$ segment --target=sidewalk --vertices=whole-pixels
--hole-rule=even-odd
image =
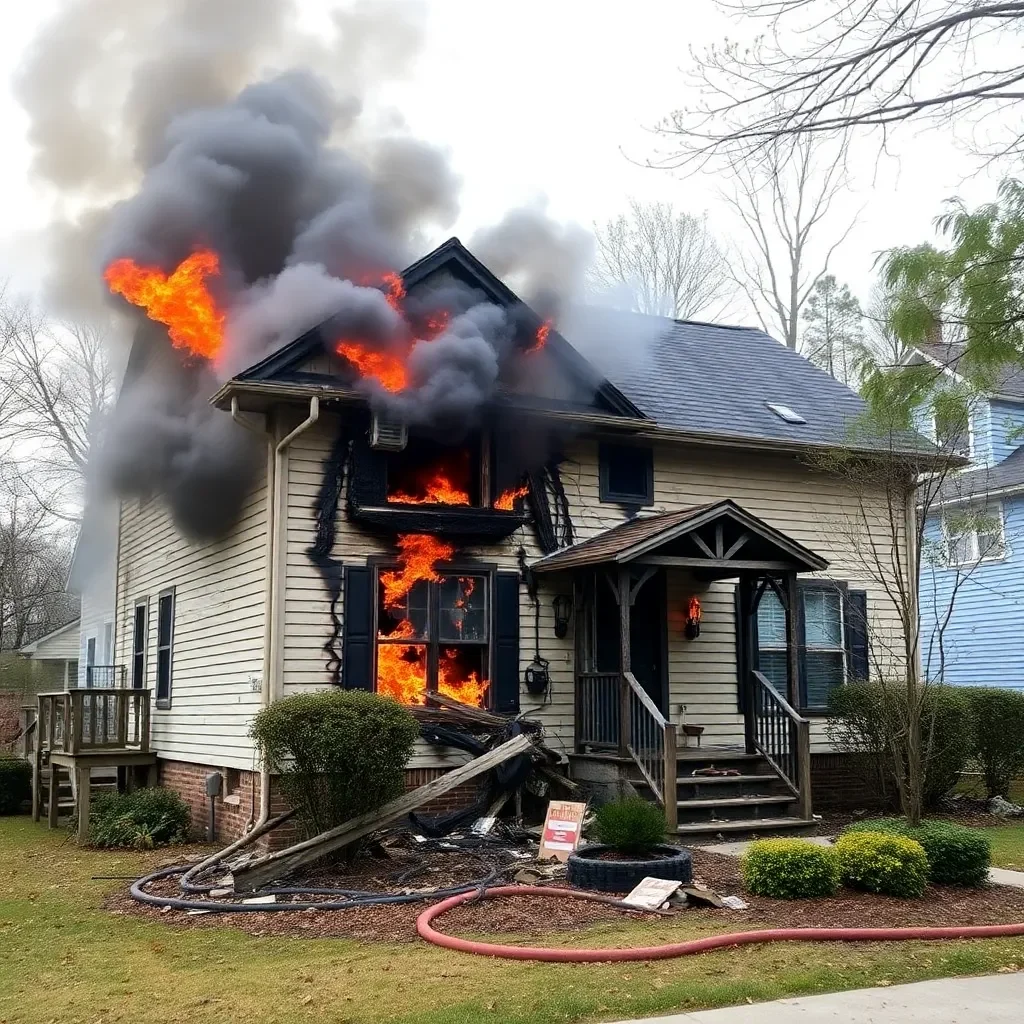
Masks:
[[[843,1024],[1019,1024],[1024,1018],[1024,976],[1024,972],[969,978],[947,979],[896,986],[854,990],[840,993],[779,1000],[773,1002],[665,1016],[619,1024],[751,1024]]]

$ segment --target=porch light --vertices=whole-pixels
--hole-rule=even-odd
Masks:
[[[700,627],[702,612],[700,601],[695,595],[688,600],[684,631],[686,638],[690,640],[696,639],[700,634]]]
[[[572,597],[562,594],[556,596],[553,600],[555,623],[554,631],[556,638],[562,639],[566,637],[573,606]]]

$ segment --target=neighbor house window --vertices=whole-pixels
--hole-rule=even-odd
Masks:
[[[935,410],[933,424],[933,431],[936,445],[945,452],[966,458],[971,458],[971,435],[969,414],[966,408],[952,403],[948,408],[944,406]]]
[[[799,645],[800,687],[800,702],[803,707],[817,709],[827,707],[832,690],[844,684],[846,677],[847,653],[843,592],[839,587],[802,583],[798,590],[798,610],[797,633]],[[769,587],[762,595],[757,610],[758,655],[759,669],[784,696],[787,692],[788,678],[785,610],[777,594]]]
[[[172,673],[175,600],[175,593],[173,589],[160,594],[158,601],[157,645],[156,683],[156,699],[158,708],[170,706]]]
[[[971,506],[959,509],[949,509],[943,513],[942,523],[947,563],[952,566],[972,564],[985,559],[1002,559],[1005,554],[1005,538],[1001,503],[996,502],[981,506]]]
[[[466,704],[484,706],[490,677],[491,618],[490,613],[490,573],[452,572],[431,580],[418,580],[405,593],[395,594],[398,571],[380,567],[377,576],[376,691],[407,704],[423,704],[425,692],[437,692]]]
[[[602,444],[599,447],[599,495],[602,502],[642,505],[652,505],[654,500],[653,451],[650,447]]]
[[[146,652],[148,608],[146,602],[140,602],[135,605],[133,623],[132,648],[131,684],[133,688],[145,688],[145,658]]]

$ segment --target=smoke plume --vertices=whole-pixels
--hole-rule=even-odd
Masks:
[[[54,286],[65,309],[92,308],[102,294],[101,269],[122,258],[170,272],[198,247],[213,249],[220,259],[217,302],[227,312],[223,348],[213,363],[189,364],[163,340],[135,342],[154,358],[135,358],[97,461],[102,476],[120,495],[162,493],[181,527],[195,538],[217,537],[237,517],[257,463],[256,440],[207,403],[220,382],[318,324],[335,339],[354,337],[379,350],[405,345],[411,385],[396,396],[365,379],[369,400],[410,421],[448,432],[468,429],[493,391],[515,332],[504,311],[463,290],[443,298],[449,322],[429,343],[418,339],[378,285],[383,275],[403,268],[457,218],[459,182],[442,149],[409,136],[395,112],[378,111],[367,102],[385,82],[414,68],[424,33],[421,7],[401,0],[358,0],[332,13],[329,27],[304,32],[293,0],[70,0],[41,32],[17,78],[17,93],[30,118],[36,175],[74,201],[75,218],[56,217],[50,231]],[[474,240],[478,256],[497,273],[515,280],[548,311],[576,283],[587,251],[584,234],[555,226],[541,210],[516,211]]]

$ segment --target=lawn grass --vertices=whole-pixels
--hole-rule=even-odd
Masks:
[[[539,1024],[583,1020],[610,1020],[872,985],[987,972],[1024,965],[1024,939],[942,943],[794,944],[744,948],[655,963],[620,965],[558,965],[498,961],[448,952],[422,943],[378,944],[347,940],[249,936],[230,927],[175,928],[165,921],[111,915],[100,907],[105,894],[125,882],[91,880],[92,875],[134,875],[167,858],[168,852],[129,854],[83,850],[24,818],[0,819],[0,1021],[10,1024],[145,1022],[304,1022],[314,1020],[456,1024],[471,1020]],[[550,945],[628,945],[676,941],[708,932],[683,919],[650,924],[612,923],[545,940]]]
[[[1024,823],[1000,826],[984,829],[990,839],[992,846],[992,865],[1003,868],[1024,871]]]

